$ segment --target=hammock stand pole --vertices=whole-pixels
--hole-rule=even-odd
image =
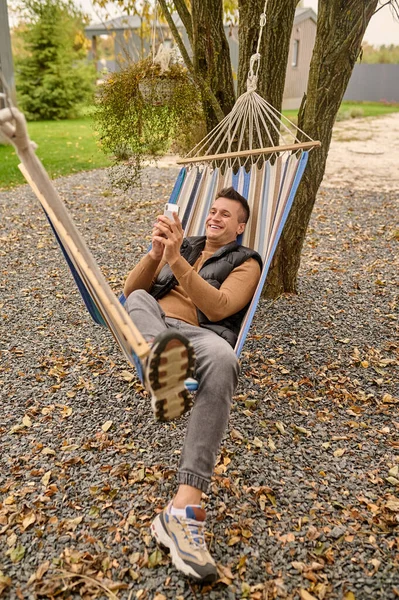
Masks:
[[[191,157],[189,158],[184,158],[178,161],[177,164],[190,164],[198,162],[209,162],[215,160],[221,160],[231,158],[271,154],[283,151],[294,151],[302,149],[309,149],[322,146],[320,141],[312,141],[310,142],[306,142],[295,144],[247,150],[217,154]]]

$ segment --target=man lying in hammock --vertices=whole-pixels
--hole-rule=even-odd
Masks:
[[[208,551],[204,539],[205,512],[200,505],[202,492],[207,492],[222,439],[228,424],[231,402],[237,383],[239,369],[238,360],[233,348],[244,316],[260,278],[261,258],[255,251],[237,244],[236,237],[244,231],[250,213],[247,201],[231,187],[220,191],[206,219],[206,236],[183,239],[182,225],[177,215],[173,214],[173,222],[164,215],[158,217],[153,229],[151,250],[128,275],[124,290],[127,299],[126,308],[135,324],[152,347],[146,365],[145,384],[152,397],[152,405],[157,419],[166,420],[179,416],[190,407],[190,398],[183,381],[194,373],[199,385],[189,420],[178,471],[178,491],[174,498],[152,524],[151,529],[157,541],[170,549],[173,563],[182,573],[203,581],[213,581],[218,577],[215,562]]]

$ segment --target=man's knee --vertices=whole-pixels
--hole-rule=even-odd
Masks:
[[[207,357],[207,362],[212,365],[212,372],[218,377],[223,378],[224,376],[231,377],[238,377],[239,371],[239,364],[237,356],[231,346],[226,341],[221,338],[215,338],[209,349],[209,353]]]
[[[139,289],[140,290],[135,290],[128,295],[125,306],[128,311],[136,306],[141,307],[143,303],[148,301],[151,296],[145,290]]]

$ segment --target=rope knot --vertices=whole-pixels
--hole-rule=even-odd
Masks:
[[[247,92],[256,91],[257,87],[257,83],[258,79],[257,75],[252,74],[249,74],[247,78]]]

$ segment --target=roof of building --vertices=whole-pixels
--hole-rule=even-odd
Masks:
[[[133,30],[141,28],[141,19],[136,15],[125,15],[105,21],[91,24],[85,28],[85,32],[97,35],[105,34],[111,31]],[[180,17],[175,12],[172,16],[175,23],[179,28],[182,24]],[[164,23],[157,22],[156,26],[161,28],[169,27]]]
[[[85,33],[93,35],[104,35],[111,31],[118,31],[139,29],[141,26],[141,19],[136,15],[125,15],[116,18],[101,22],[91,24],[85,28]],[[295,15],[294,24],[298,24],[303,21],[310,18],[312,20],[316,23],[317,21],[317,16],[312,8],[296,8]],[[182,23],[180,18],[175,12],[172,16],[177,27],[181,27]],[[167,27],[167,25],[163,23],[157,22],[156,27]]]

